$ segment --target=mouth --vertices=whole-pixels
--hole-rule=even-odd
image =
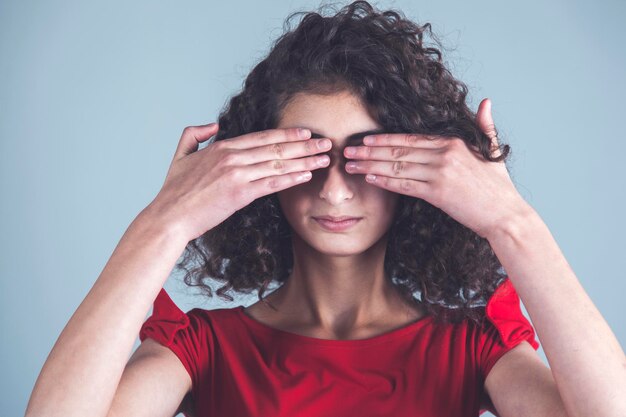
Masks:
[[[345,230],[353,226],[359,222],[363,218],[359,217],[343,216],[339,217],[325,216],[312,218],[323,228],[329,231],[333,231],[333,232]]]
[[[361,219],[361,217],[353,216],[336,216],[338,217],[332,216],[314,216],[313,218],[317,220],[318,219],[324,220],[326,221],[339,222],[347,220],[360,219]]]

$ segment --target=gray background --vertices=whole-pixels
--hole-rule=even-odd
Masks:
[[[30,1],[0,2],[0,249],[0,324],[3,343],[0,349],[1,415],[22,415],[37,375],[60,332],[92,286],[130,222],[159,191],[183,127],[213,122],[229,96],[239,91],[246,74],[267,53],[271,42],[282,33],[282,22],[291,10],[317,8],[317,1],[131,2]],[[623,296],[626,288],[624,272],[618,268],[623,262],[626,202],[623,171],[625,71],[625,2],[585,2],[417,1],[373,2],[382,8],[395,7],[419,22],[430,21],[449,49],[446,57],[453,74],[468,84],[474,110],[483,97],[492,98],[494,118],[502,138],[513,146],[512,177],[520,192],[544,219],[585,289],[624,346],[626,341]],[[181,309],[223,307],[218,299],[206,301],[179,282],[179,275],[173,275],[165,287]],[[231,306],[251,303],[255,297],[237,297]]]

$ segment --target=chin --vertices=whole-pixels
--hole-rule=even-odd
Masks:
[[[318,252],[328,256],[353,256],[362,254],[372,247],[375,243],[375,241],[370,242],[361,236],[338,235],[334,235],[323,238],[310,237],[307,239],[303,239],[303,242]]]
[[[357,256],[362,254],[369,248],[358,249],[354,250],[342,248],[336,248],[338,249],[326,247],[318,250],[321,254],[328,256],[337,257],[344,257]]]
[[[302,247],[306,247],[326,256],[332,256],[343,257],[360,255],[372,249],[380,240],[385,234],[385,230],[373,230],[367,227],[367,224],[362,224],[360,231],[358,227],[351,230],[342,232],[334,232],[322,230],[312,219],[310,223],[306,223],[296,224],[292,229],[294,243]]]

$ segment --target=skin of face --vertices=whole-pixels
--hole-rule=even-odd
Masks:
[[[254,305],[249,310],[258,317],[275,326],[316,337],[331,339],[355,338],[374,334],[405,323],[416,318],[416,310],[406,307],[395,287],[387,278],[383,268],[387,242],[387,233],[393,221],[400,195],[367,183],[363,174],[350,174],[345,169],[344,147],[362,145],[362,136],[355,133],[382,130],[382,126],[372,117],[358,97],[346,91],[330,95],[296,94],[283,110],[277,128],[303,127],[310,129],[314,138],[330,138],[334,146],[326,153],[330,156],[330,165],[312,171],[313,175],[309,181],[278,192],[279,205],[292,229],[293,269],[285,284],[266,297],[277,309],[273,312]],[[357,224],[344,231],[329,231],[322,228],[313,218],[322,215],[362,217]]]
[[[313,170],[313,178],[305,183],[279,192],[278,197],[284,214],[298,239],[313,250],[332,258],[357,256],[365,252],[385,235],[392,223],[399,195],[367,183],[362,174],[350,174],[345,169],[346,158],[342,150],[349,145],[362,145],[362,137],[347,138],[355,133],[381,129],[381,127],[369,114],[358,98],[347,92],[342,92],[329,96],[315,95],[299,93],[284,110],[278,127],[305,127],[325,138],[330,138],[334,145],[327,154],[331,157],[330,165],[324,168]],[[338,232],[326,232],[312,217],[321,215],[362,217],[362,220],[349,230]]]

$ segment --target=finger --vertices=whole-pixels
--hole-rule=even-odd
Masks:
[[[204,142],[213,136],[218,132],[219,127],[217,123],[209,123],[211,124],[196,126],[189,126],[184,129],[175,152],[173,159],[177,160],[197,151],[200,143]]]
[[[296,172],[280,175],[265,177],[255,181],[250,182],[246,192],[250,193],[253,200],[261,197],[270,194],[304,183],[310,180],[312,176],[312,174],[309,170],[304,172]]]
[[[319,139],[300,140],[296,142],[279,142],[248,149],[237,150],[235,158],[236,163],[242,165],[247,165],[270,161],[288,160],[312,155],[331,150],[332,144],[331,139],[323,138]]]
[[[344,149],[344,156],[349,159],[356,160],[377,160],[382,161],[386,160],[391,161],[397,160],[416,163],[420,163],[424,164],[433,162],[437,157],[440,152],[439,148],[432,149],[415,147],[399,146],[349,146]]]
[[[363,138],[363,143],[368,146],[402,146],[411,147],[430,148],[430,149],[444,146],[447,142],[447,138],[442,136],[411,133],[381,133],[383,134],[368,135]]]
[[[279,159],[266,161],[250,165],[244,165],[242,168],[244,172],[243,176],[248,182],[257,181],[264,178],[273,177],[286,174],[301,172],[311,171],[328,166],[330,161],[329,155],[316,155],[310,157],[295,159],[289,159],[285,160]]]
[[[346,171],[352,174],[373,174],[403,179],[407,179],[423,181],[431,181],[435,179],[437,175],[437,170],[433,165],[415,163],[400,161],[365,161],[350,161],[346,163]]]
[[[390,177],[373,174],[366,175],[366,181],[369,183],[384,189],[401,194],[408,195],[414,197],[425,199],[431,192],[432,183],[426,181],[422,181],[411,179]]]
[[[311,137],[311,132],[309,129],[291,128],[277,128],[253,132],[234,138],[226,139],[225,141],[230,149],[246,149],[284,142],[292,142],[306,140]]]
[[[497,149],[499,145],[497,138],[497,130],[494,123],[491,110],[492,106],[491,100],[488,98],[484,98],[481,102],[477,111],[476,120],[479,127],[485,134],[485,135],[491,139],[491,149],[493,150]]]

